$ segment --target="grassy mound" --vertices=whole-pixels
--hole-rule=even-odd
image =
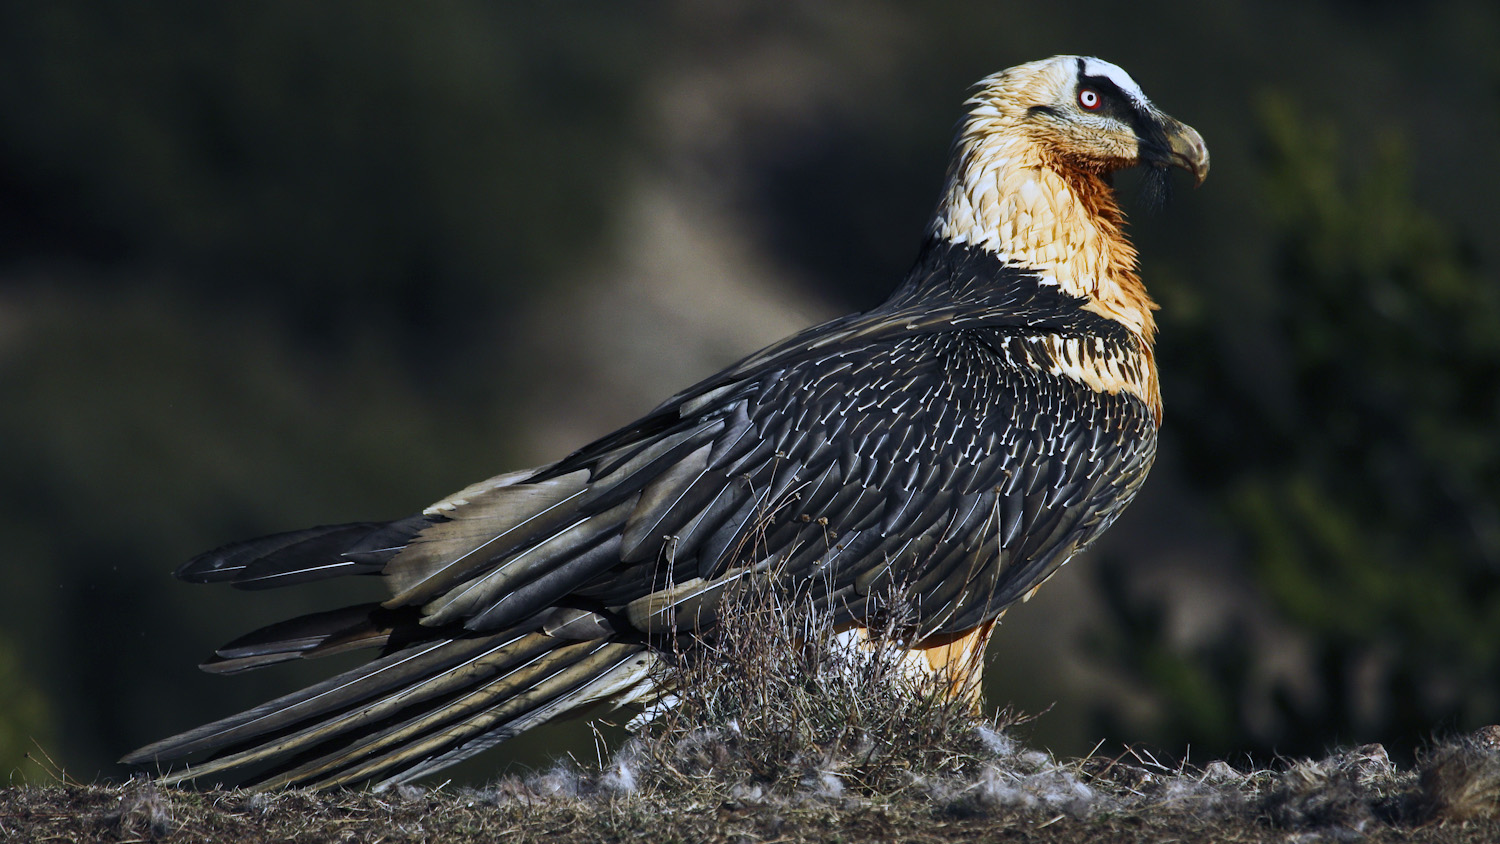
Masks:
[[[706,659],[702,652],[680,654],[664,680],[676,690],[674,705],[655,714],[601,767],[561,763],[548,772],[501,779],[485,787],[323,793],[162,790],[143,780],[114,785],[9,788],[0,792],[0,840],[218,842],[324,841],[449,842],[488,840],[555,844],[559,840],[638,842],[863,841],[945,842],[1017,839],[1057,842],[1203,840],[1243,842],[1385,841],[1500,842],[1500,727],[1435,745],[1411,769],[1399,769],[1377,744],[1264,770],[1242,771],[1218,760],[1200,768],[1165,766],[1141,751],[1060,761],[1009,736],[1018,719],[1007,713],[987,719],[915,682],[902,666],[900,611],[869,644],[850,646],[792,598],[754,592],[734,602]]]

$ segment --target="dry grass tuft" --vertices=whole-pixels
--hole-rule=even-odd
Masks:
[[[886,602],[888,613],[873,637],[861,642],[838,634],[829,618],[802,599],[756,582],[723,604],[714,640],[678,657],[661,681],[675,691],[671,705],[644,722],[637,739],[623,749],[624,770],[636,771],[641,785],[663,794],[719,794],[754,800],[767,796],[837,799],[844,796],[889,797],[927,788],[934,782],[973,774],[994,756],[997,747],[1010,745],[1002,731],[1019,721],[1006,712],[991,720],[977,716],[968,702],[941,695],[931,682],[922,682],[903,665],[907,653],[899,644],[909,627],[907,604],[896,595]]]
[[[1466,737],[1437,746],[1423,755],[1419,762],[1421,792],[1416,802],[1415,814],[1428,821],[1463,821],[1500,819],[1500,727],[1492,725]]]
[[[1280,775],[1261,805],[1271,821],[1281,827],[1294,830],[1330,830],[1362,834],[1379,822],[1394,822],[1401,817],[1401,778],[1382,745],[1372,744],[1334,754],[1321,760],[1298,761]]]

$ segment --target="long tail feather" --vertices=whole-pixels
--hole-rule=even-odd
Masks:
[[[375,777],[402,782],[436,766],[464,758],[553,717],[595,703],[619,705],[630,699],[621,692],[638,693],[650,663],[645,646],[603,641],[567,642],[538,633],[512,629],[493,634],[415,644],[323,682],[230,717],[140,749],[121,760],[127,764],[164,764],[207,752],[211,757],[160,777],[167,784],[227,774],[243,779],[243,773],[261,770],[252,781],[261,789],[295,785],[323,787]]]
[[[622,666],[643,677],[648,660],[641,646],[596,641],[567,644],[485,682],[472,682],[456,695],[409,718],[402,719],[352,744],[290,768],[257,782],[258,787],[314,786],[324,788],[377,778],[382,786],[419,777],[427,770],[468,757],[532,727],[591,702],[599,702],[616,683],[615,672]]]
[[[372,603],[310,614],[269,625],[239,637],[216,650],[214,656],[200,665],[203,670],[221,674],[235,673],[308,656],[323,656],[364,647],[381,647],[389,642],[394,629],[403,621],[413,626],[416,622],[415,612],[389,610]]]

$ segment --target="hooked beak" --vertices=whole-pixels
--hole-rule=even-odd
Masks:
[[[1170,163],[1191,173],[1195,180],[1195,186],[1202,184],[1208,174],[1210,166],[1210,157],[1201,135],[1193,128],[1170,117],[1164,117],[1163,126],[1170,155]]]

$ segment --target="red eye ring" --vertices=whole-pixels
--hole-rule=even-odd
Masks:
[[[1096,111],[1102,106],[1102,98],[1098,92],[1091,88],[1084,87],[1079,89],[1078,94],[1078,102],[1080,107],[1089,111]]]

